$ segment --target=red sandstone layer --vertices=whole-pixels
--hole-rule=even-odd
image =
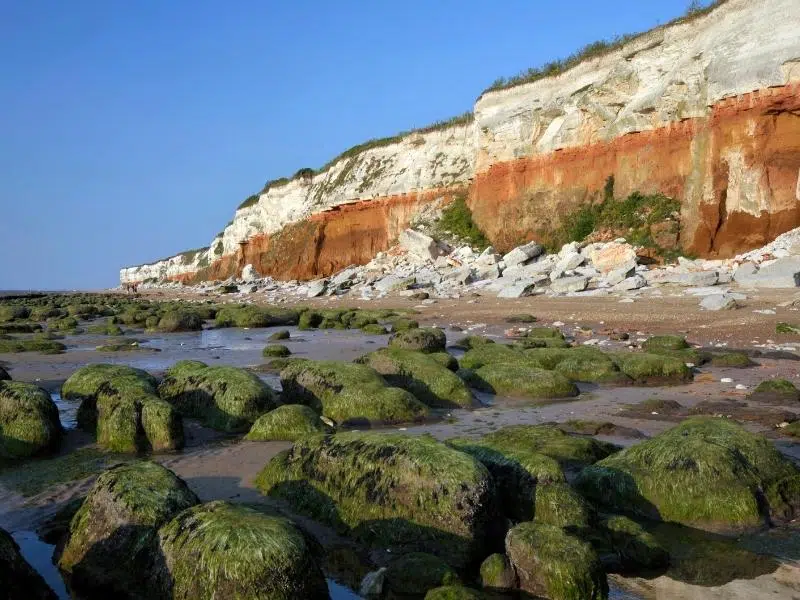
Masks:
[[[469,202],[474,218],[499,250],[507,250],[524,241],[545,236],[556,227],[562,216],[599,197],[607,176],[614,175],[616,196],[623,197],[632,192],[659,193],[681,200],[682,249],[703,257],[727,257],[765,244],[781,233],[800,225],[800,206],[798,180],[800,169],[800,84],[758,91],[722,101],[712,107],[708,118],[689,119],[655,130],[624,135],[611,141],[496,164],[475,176]],[[753,189],[743,190],[738,180],[751,178],[757,172],[756,192],[767,204],[754,214],[737,209],[743,199],[727,197],[730,191],[753,195]],[[729,190],[732,181],[738,189]]]

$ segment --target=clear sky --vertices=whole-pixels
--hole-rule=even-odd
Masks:
[[[689,0],[575,0],[555,2],[536,0],[337,0],[217,0],[0,0],[0,289],[88,289],[116,285],[119,267],[147,262],[208,243],[232,217],[236,206],[270,179],[290,175],[302,167],[318,167],[344,149],[369,138],[389,135],[470,110],[478,94],[494,80],[563,56],[592,41],[651,28],[685,12]]]

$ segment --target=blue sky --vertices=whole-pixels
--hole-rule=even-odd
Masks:
[[[305,166],[317,167],[352,144],[419,126],[469,110],[479,93],[495,79],[569,54],[586,43],[662,24],[684,12],[689,0],[573,0],[569,2],[446,0],[367,1],[145,0],[0,0],[0,54],[3,58],[0,98],[0,289],[92,289],[116,285],[119,267],[150,261],[205,244],[231,219],[236,206],[270,179],[288,175]]]

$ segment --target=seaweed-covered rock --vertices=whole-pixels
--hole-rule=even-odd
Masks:
[[[284,402],[305,404],[337,423],[395,423],[421,420],[428,416],[428,408],[408,391],[387,385],[384,379],[373,369],[365,365],[332,361],[303,361],[288,365],[280,374]]]
[[[157,451],[172,451],[182,448],[184,440],[181,416],[167,403],[158,397],[155,378],[141,370],[121,365],[95,364],[80,368],[64,382],[61,392],[62,398],[69,400],[82,400],[77,414],[78,424],[82,429],[96,434],[98,443],[101,447],[116,452]]]
[[[692,377],[692,372],[683,359],[662,355],[645,353],[623,352],[618,352],[611,355],[614,361],[622,372],[633,380],[635,384],[646,385],[678,384],[688,382]]]
[[[49,587],[43,579],[23,557],[17,544],[11,536],[4,530],[0,528],[0,599],[5,600],[57,600],[57,596]]]
[[[442,586],[428,591],[423,600],[484,600],[485,596],[481,592],[462,586]]]
[[[450,448],[427,436],[415,437],[399,435],[350,432],[324,437],[311,437],[300,440],[289,450],[274,457],[257,476],[256,485],[262,493],[286,501],[295,511],[328,524],[373,546],[400,551],[422,551],[438,556],[457,569],[478,558],[495,511],[492,478],[484,466],[467,454]]]
[[[51,451],[57,448],[61,440],[62,430],[57,407],[46,391],[32,384],[14,381],[0,381],[0,461],[4,459],[16,459]]]
[[[458,575],[447,563],[437,556],[421,552],[416,552],[403,555],[389,563],[386,573],[386,585],[388,589],[388,597],[393,599],[422,597],[429,590],[440,586],[453,585],[460,583]]]
[[[114,323],[113,324],[110,319],[99,324],[92,325],[87,328],[87,333],[100,335],[117,336],[123,335],[123,331],[120,326]]]
[[[763,381],[755,388],[748,398],[751,401],[764,403],[790,405],[800,402],[800,390],[791,382],[785,379],[776,378]]]
[[[0,339],[0,353],[9,353],[38,352],[44,354],[61,354],[66,350],[66,346],[60,342],[52,340],[39,338],[25,339]]]
[[[496,343],[493,339],[477,335],[469,335],[461,338],[452,344],[452,347],[465,350],[466,351],[486,345]]]
[[[296,310],[284,308],[265,307],[253,305],[227,305],[218,310],[215,317],[215,326],[220,327],[231,327],[254,328],[293,325],[297,324],[301,314]]]
[[[470,372],[466,376],[466,381],[472,386],[479,390],[498,395],[537,400],[547,400],[574,397],[579,394],[578,388],[563,375],[559,373],[538,368],[522,362],[496,363],[483,366]]]
[[[180,308],[166,311],[160,318],[156,327],[159,331],[166,332],[174,332],[197,331],[202,330],[203,320],[198,313],[189,309]]]
[[[386,335],[388,332],[384,326],[379,324],[370,324],[372,323],[364,325],[360,328],[362,332],[368,335]]]
[[[609,355],[596,348],[586,347],[578,347],[568,349],[550,348],[532,349],[525,352],[526,357],[543,368],[554,370],[573,381],[604,383],[620,383],[628,381],[628,377],[622,373],[617,365]]]
[[[329,596],[324,576],[315,558],[313,548],[302,532],[290,521],[249,508],[218,501],[192,507],[180,513],[158,531],[158,543],[164,562],[155,574],[156,588],[164,598],[179,600],[204,600],[245,598],[255,600],[327,600]]]
[[[279,330],[269,335],[267,339],[270,341],[279,341],[286,340],[290,339],[291,335],[288,330],[282,329],[284,330]]]
[[[496,553],[489,556],[481,563],[480,570],[481,583],[482,587],[494,592],[507,592],[515,588],[517,583],[516,575],[513,568],[505,554]]]
[[[427,405],[434,407],[473,407],[474,397],[463,380],[441,363],[439,359],[433,357],[441,354],[425,354],[420,352],[390,347],[366,355],[359,359],[359,363],[368,365],[382,375],[389,385],[400,387],[407,390]]]
[[[0,381],[6,381],[11,380],[11,376],[9,374],[4,368],[0,366]]]
[[[155,463],[141,461],[111,468],[100,475],[71,522],[69,536],[59,560],[59,567],[69,575],[72,584],[78,589],[128,598],[152,598],[147,589],[149,573],[155,568],[157,532],[159,528],[182,511],[198,503],[198,499],[182,480],[169,470]]]
[[[441,352],[445,351],[446,343],[446,336],[444,331],[438,328],[429,328],[413,328],[398,333],[389,340],[390,347],[429,353],[432,352]]]
[[[28,318],[31,312],[29,308],[23,305],[6,304],[4,305],[0,305],[0,322],[6,322],[24,320]]]
[[[391,330],[392,333],[396,333],[403,332],[418,328],[419,326],[418,322],[412,319],[404,317],[395,317],[390,320]]]
[[[504,344],[480,344],[473,347],[464,354],[459,360],[461,367],[467,369],[478,369],[486,365],[502,363],[528,362],[525,355],[520,349]],[[538,363],[532,363],[532,366],[538,366]]]
[[[262,356],[272,358],[281,358],[289,356],[293,353],[291,351],[287,346],[280,344],[270,344],[265,347],[262,351]]]
[[[159,388],[160,396],[185,416],[198,418],[207,426],[218,430],[234,432],[248,430],[260,415],[278,406],[279,402],[276,392],[250,371],[241,368],[221,366],[217,367],[210,367],[200,361],[184,360],[177,363],[167,370]]]
[[[675,335],[659,335],[651,337],[644,342],[642,346],[647,352],[655,352],[661,350],[665,350],[672,351],[685,349],[690,347],[685,338],[686,337]]]
[[[519,578],[521,589],[532,594],[554,600],[602,600],[608,598],[608,584],[606,575],[596,554],[589,544],[555,526],[526,522],[516,526],[509,531],[506,538],[506,553]]]
[[[614,512],[628,513],[656,520],[676,522],[706,530],[731,532],[746,530],[760,526],[765,520],[760,501],[761,491],[777,481],[797,474],[797,469],[762,436],[749,433],[739,425],[726,419],[698,417],[689,419],[677,426],[649,440],[639,443],[584,469],[575,484],[584,495]]]
[[[254,423],[245,439],[253,441],[261,441],[280,440],[293,441],[308,435],[328,433],[330,428],[326,426],[317,413],[306,405],[289,404],[280,406],[271,411],[260,416]]]
[[[765,492],[765,497],[770,509],[771,516],[775,521],[789,522],[794,520],[800,516],[800,474],[795,474],[783,478],[770,485]]]
[[[669,554],[653,535],[648,532],[639,524],[627,517],[616,515],[601,522],[600,529],[607,539],[610,549],[616,555],[616,561],[623,570],[653,569],[669,565]]]
[[[746,368],[757,364],[752,361],[748,355],[743,352],[712,352],[705,355],[706,360],[711,366],[733,368]]]

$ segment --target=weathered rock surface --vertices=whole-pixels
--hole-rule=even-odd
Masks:
[[[435,554],[457,569],[478,558],[483,549],[490,521],[494,514],[492,479],[485,467],[467,454],[454,450],[427,436],[418,437],[384,434],[346,433],[326,437],[308,438],[299,441],[289,450],[274,457],[256,478],[256,485],[262,493],[288,502],[294,510],[332,525],[340,531],[380,548],[391,548],[398,553],[418,551]]]
[[[21,382],[0,380],[0,461],[17,459],[56,450],[61,440],[62,430],[57,407],[46,391],[34,385]]]

